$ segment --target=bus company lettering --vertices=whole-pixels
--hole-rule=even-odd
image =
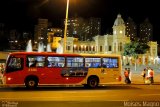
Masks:
[[[29,68],[28,71],[37,71],[37,69],[35,68]]]

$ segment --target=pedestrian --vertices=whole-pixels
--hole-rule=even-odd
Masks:
[[[3,74],[1,70],[0,73],[0,84],[3,84]]]
[[[148,76],[151,84],[154,83],[154,70],[150,68],[149,68],[148,72]]]
[[[129,67],[128,70],[128,71],[130,83],[131,83],[131,75],[132,73]]]
[[[4,69],[4,65],[2,63],[0,66],[0,70],[3,75]]]
[[[145,83],[146,75],[146,68],[144,68],[144,69],[141,73],[142,78],[143,76],[143,80]]]
[[[127,68],[125,68],[124,73],[125,78],[125,82],[126,84],[130,84],[131,82],[129,78],[129,72]]]

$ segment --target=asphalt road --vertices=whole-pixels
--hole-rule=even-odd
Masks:
[[[40,87],[34,90],[28,90],[22,87],[16,88],[0,88],[0,100],[1,102],[0,107],[14,107],[59,107],[109,107],[125,107],[123,106],[129,107],[133,106],[135,107],[139,106],[144,107],[160,107],[160,85],[128,85],[122,84],[124,85],[109,85],[104,87],[100,87],[95,89],[85,89],[81,87]],[[9,105],[11,106],[6,106]]]

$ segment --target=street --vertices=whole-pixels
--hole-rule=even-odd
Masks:
[[[121,84],[117,85],[113,84],[115,85],[109,85],[104,87],[100,87],[95,89],[85,89],[81,87],[40,87],[34,90],[28,90],[23,87],[15,88],[0,88],[0,98],[2,107],[10,107],[8,106],[4,106],[6,103],[6,105],[13,104],[16,107],[22,107],[20,106],[26,107],[30,106],[31,107],[34,105],[34,107],[53,107],[54,104],[54,107],[58,106],[59,107],[63,106],[70,107],[99,107],[107,107],[104,105],[109,105],[110,107],[114,107],[135,106],[135,105],[132,104],[140,104],[136,106],[144,106],[148,106],[146,105],[151,102],[152,106],[160,106],[160,92],[159,94],[160,86],[158,85],[142,85],[138,84],[132,85]]]

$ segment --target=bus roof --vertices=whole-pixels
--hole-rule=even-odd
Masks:
[[[60,56],[82,56],[86,57],[84,56],[88,57],[86,56],[95,57],[106,57],[104,56],[108,57],[106,56],[113,57],[119,57],[122,55],[112,54],[77,54],[73,53],[75,54],[71,53],[63,53],[63,54],[51,52],[11,52],[13,53],[8,54],[13,56],[16,55],[45,55],[49,56],[53,55]]]

